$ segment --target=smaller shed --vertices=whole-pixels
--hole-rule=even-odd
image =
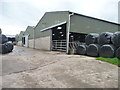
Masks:
[[[34,26],[29,26],[25,29],[27,30],[25,31],[23,36],[22,39],[23,46],[27,47],[34,48]]]
[[[22,42],[22,38],[24,34],[24,31],[21,31],[17,39],[18,41],[17,45],[22,46],[23,46]]]

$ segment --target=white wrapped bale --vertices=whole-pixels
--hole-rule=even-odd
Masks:
[[[96,44],[90,44],[87,48],[87,55],[96,57],[100,55],[99,54],[100,45]]]

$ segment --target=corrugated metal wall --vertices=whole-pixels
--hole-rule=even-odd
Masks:
[[[22,41],[22,37],[24,36],[24,31],[21,31],[19,35],[18,41]]]
[[[110,23],[105,22],[98,20],[94,20],[96,19],[89,18],[82,16],[77,15],[73,15],[72,17],[71,15],[71,32],[86,33],[94,33],[109,32],[114,32],[118,31],[118,25],[117,25]]]
[[[29,35],[29,40],[32,39],[34,39],[34,28],[32,26],[28,26],[25,32],[24,31],[24,35]]]
[[[52,26],[56,24],[58,24],[65,21],[68,21],[68,17],[69,13],[67,12],[49,12],[45,13],[45,14],[39,22],[35,28],[35,38],[44,37],[45,36],[49,36],[51,33],[49,31],[41,32],[39,31],[41,30],[48,27]]]

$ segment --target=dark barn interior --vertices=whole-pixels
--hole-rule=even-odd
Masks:
[[[57,27],[52,28],[52,40],[66,40],[66,24],[62,24],[64,25],[61,25]]]
[[[85,42],[85,38],[87,34],[83,33],[70,32],[70,35],[69,42],[80,41],[78,42],[83,42],[84,43]]]

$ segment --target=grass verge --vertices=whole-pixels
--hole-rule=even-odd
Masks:
[[[120,59],[116,58],[108,58],[98,57],[95,59],[99,60],[111,63],[112,64],[120,66]]]

